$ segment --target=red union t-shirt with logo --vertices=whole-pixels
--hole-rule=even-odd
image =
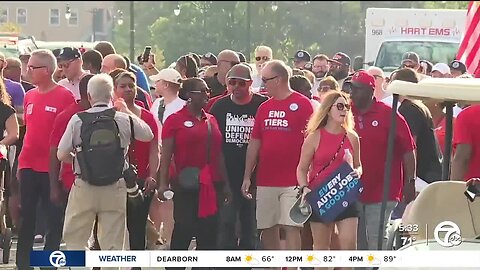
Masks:
[[[300,157],[301,149],[304,139],[304,132],[307,123],[313,112],[313,108],[310,100],[297,92],[293,92],[289,97],[283,100],[276,100],[272,98],[263,103],[259,108],[256,115],[254,127],[252,133],[252,138],[260,140],[261,144],[258,161],[256,178],[257,186],[282,187],[297,186],[296,170]]]
[[[49,172],[49,157],[50,137],[56,116],[62,112],[66,108],[76,101],[71,91],[62,86],[58,86],[46,93],[41,93],[35,88],[27,92],[24,99],[24,116],[26,128],[26,133],[24,139],[22,150],[19,156],[19,160],[18,169],[31,169],[36,172]]]

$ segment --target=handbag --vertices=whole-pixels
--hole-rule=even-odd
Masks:
[[[180,187],[186,190],[195,191],[199,190],[200,186],[200,175],[201,169],[197,167],[184,167],[179,173],[177,177],[177,181]],[[207,135],[207,162],[207,166],[210,162],[210,158],[211,136],[211,123],[207,118],[207,126],[208,130]]]
[[[346,138],[347,134],[345,133],[339,146],[331,160],[323,167],[317,173],[314,178],[311,179],[317,179],[320,174],[321,173],[327,168],[331,165],[331,163],[335,160],[343,146]],[[304,190],[299,189],[299,191],[297,195],[297,199],[298,198],[302,195],[303,191]]]
[[[291,207],[289,215],[291,220],[298,224],[304,224],[310,217],[312,213],[312,208],[308,201],[307,202],[307,197],[302,197],[303,190],[299,188],[299,192],[297,194],[297,199],[295,203]],[[313,179],[316,179],[326,168],[330,166],[333,161],[335,160],[343,146],[346,138],[346,132],[339,146],[331,160],[320,170],[317,173]]]

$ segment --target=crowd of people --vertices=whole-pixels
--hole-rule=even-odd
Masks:
[[[18,58],[6,58],[0,54],[0,129],[5,134],[0,142],[5,191],[2,207],[8,207],[7,226],[15,227],[18,235],[16,263],[19,270],[29,269],[29,258],[34,240],[44,241],[45,250],[58,250],[63,240],[68,250],[140,250],[160,248],[174,250],[253,250],[257,249],[278,250],[332,250],[377,249],[378,233],[383,192],[383,182],[393,99],[384,89],[395,79],[415,83],[427,77],[454,77],[469,78],[464,64],[459,61],[432,64],[412,52],[405,53],[398,69],[387,75],[378,66],[354,71],[348,54],[339,51],[332,58],[322,53],[312,57],[306,50],[299,50],[293,57],[293,66],[275,59],[269,46],[258,46],[254,53],[254,64],[247,63],[244,54],[226,49],[216,55],[189,53],[178,58],[173,68],[158,69],[153,54],[135,64],[129,59],[117,53],[110,42],[99,42],[94,49],[85,52],[69,47],[56,50],[38,50]],[[391,174],[391,186],[386,209],[386,215],[415,199],[415,181],[430,183],[440,180],[443,151],[445,147],[445,104],[400,97]],[[361,179],[363,190],[359,199],[328,222],[315,214],[300,224],[289,217],[292,206],[322,184],[343,162],[348,162],[355,178]],[[457,103],[454,126],[452,179],[463,180],[480,176],[480,153],[475,128],[480,124],[475,116],[480,106]]]

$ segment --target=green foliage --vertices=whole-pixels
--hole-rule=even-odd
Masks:
[[[10,22],[6,22],[8,23],[1,23],[0,26],[0,32],[18,33],[22,32],[21,31],[21,27],[17,24]]]
[[[469,1],[385,1],[381,2],[369,1],[333,1],[325,2],[303,1],[281,1],[275,2],[278,6],[277,11],[272,10],[273,1],[155,1],[151,2],[135,1],[135,55],[140,55],[146,45],[152,46],[159,66],[168,65],[185,53],[194,52],[201,54],[208,52],[216,53],[227,48],[242,52],[252,60],[255,47],[263,44],[272,47],[275,57],[287,62],[297,49],[306,49],[313,55],[320,53],[331,55],[338,51],[344,51],[352,57],[363,54],[365,41],[364,24],[366,8],[373,7],[440,8],[465,9]],[[130,48],[130,22],[129,1],[116,1],[116,8],[122,10],[124,15],[124,23],[113,30],[117,50],[121,53],[128,55]],[[173,10],[179,5],[181,13],[176,17]],[[250,22],[250,36],[247,31],[248,18]],[[249,6],[250,14],[246,14]]]

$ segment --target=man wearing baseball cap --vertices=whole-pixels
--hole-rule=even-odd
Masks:
[[[200,61],[200,67],[205,67],[215,65],[217,65],[217,58],[213,53],[209,52],[201,56]]]
[[[389,130],[390,130],[392,108],[374,98],[375,78],[364,70],[360,70],[352,76],[351,85],[351,96],[353,103],[352,110],[354,117],[356,130],[360,138],[360,148],[369,150],[361,152],[361,160],[364,171],[362,177],[363,191],[360,200],[362,204],[361,215],[359,221],[359,240],[358,249],[366,249],[373,250],[377,249],[378,238],[384,235],[378,235],[380,223],[380,216],[383,193],[385,162],[385,158],[387,154]],[[391,186],[385,216],[388,217],[399,201],[403,200],[407,203],[414,199],[415,187],[415,157],[414,152],[415,144],[405,119],[397,112],[397,129],[395,133],[395,146],[391,174]],[[387,218],[382,225],[386,226]]]
[[[467,69],[465,64],[462,62],[458,60],[453,60],[449,65],[452,77],[458,77],[462,75],[467,73]]]
[[[260,105],[267,100],[267,97],[252,92],[252,69],[246,64],[241,63],[233,66],[227,74],[227,89],[231,94],[216,101],[209,112],[216,118],[220,130],[223,136],[223,153],[225,160],[229,183],[232,191],[232,202],[224,207],[222,211],[223,214],[219,231],[219,248],[227,250],[255,250],[256,229],[255,208],[255,201],[247,199],[242,196],[241,189],[245,167],[247,148],[251,132],[252,131],[257,111]],[[239,234],[236,233],[236,224],[239,223],[241,228]]]
[[[88,73],[82,68],[83,64],[81,53],[77,48],[70,47],[66,47],[59,50],[57,57],[56,55],[58,69],[61,70],[65,78],[60,80],[58,83],[66,88],[72,92],[77,100],[81,99],[80,98],[79,85],[80,79]]]
[[[159,124],[159,134],[161,134],[163,124],[168,117],[182,109],[186,102],[178,96],[182,77],[179,72],[171,68],[161,69],[157,74],[148,77],[151,81],[155,82],[155,93],[161,98],[157,98],[153,103],[150,111]],[[166,238],[166,244],[170,243],[173,230],[173,204],[172,200],[163,201],[153,200],[151,207],[151,219],[158,230],[163,222],[163,233],[160,238]]]
[[[432,68],[431,77],[436,78],[449,78],[451,77],[451,73],[450,68],[447,64],[443,63],[436,63]]]
[[[329,75],[331,75],[336,79],[338,83],[342,86],[344,81],[348,76],[350,72],[351,61],[350,57],[346,54],[342,52],[337,52],[332,58],[327,61],[330,63],[330,68]]]
[[[149,77],[151,81],[155,82],[155,90],[156,94],[162,97],[155,100],[150,111],[151,111],[154,116],[161,126],[162,126],[168,116],[182,109],[185,104],[185,101],[179,98],[179,92],[181,81],[181,76],[179,72],[174,69],[168,68],[163,69],[158,73]]]
[[[414,71],[418,71],[419,67],[420,59],[418,54],[414,52],[406,52],[402,57],[401,67],[404,68],[410,68],[416,70]]]
[[[298,50],[295,54],[293,58],[294,66],[294,68],[302,69],[306,69],[306,65],[311,61],[311,57],[309,53],[307,51],[303,50]]]

